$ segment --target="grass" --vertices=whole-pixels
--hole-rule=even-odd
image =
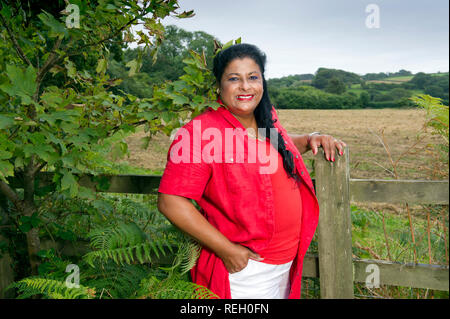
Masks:
[[[428,207],[431,211],[431,224],[435,227],[428,229],[427,219],[425,212],[420,207],[416,208],[417,213],[412,219],[412,223],[416,240],[415,245],[411,240],[410,224],[405,211],[401,213],[375,210],[367,210],[355,205],[351,205],[352,231],[352,238],[354,246],[354,253],[357,258],[388,260],[396,262],[400,262],[411,263],[415,262],[427,264],[449,264],[445,252],[445,237],[443,225],[444,225],[443,217],[439,213],[444,209],[440,206]],[[430,243],[427,242],[428,233],[430,236]],[[414,245],[416,249],[416,255],[414,255]],[[370,250],[364,249],[364,247],[370,247]]]
[[[411,239],[410,225],[406,210],[398,207],[381,205],[376,208],[361,204],[352,204],[351,209],[353,258],[387,260],[392,262],[435,264],[448,265],[448,249],[447,245],[448,231],[448,206],[419,206],[410,208],[413,214],[411,218],[415,236],[415,244]],[[400,299],[411,298],[415,299],[432,298],[449,298],[449,293],[445,291],[382,285],[378,288],[367,289],[364,283],[354,283],[354,293],[356,298],[379,298]],[[303,285],[302,298],[320,298],[320,282],[318,278],[303,278]],[[314,240],[308,252],[312,253],[317,252],[317,240]],[[430,212],[430,228],[427,222],[427,212]]]
[[[384,80],[388,82],[407,82],[411,80],[414,76],[410,75],[412,76],[401,76],[393,77],[389,77],[385,79]]]

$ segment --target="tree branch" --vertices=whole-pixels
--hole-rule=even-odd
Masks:
[[[56,50],[58,50],[62,42],[62,38],[60,37],[56,40],[54,45],[50,52],[52,52],[51,53],[45,62],[43,66],[39,70],[36,79],[36,90],[33,96],[33,101],[37,101],[39,95],[40,85],[44,77],[51,68],[59,59],[57,56]]]
[[[116,31],[107,37],[101,40],[95,42],[91,42],[84,45],[78,48],[73,52],[75,53],[69,53],[65,55],[70,56],[71,56],[80,54],[84,48],[101,44],[112,39],[120,34],[125,28],[129,26],[141,16],[139,16],[132,19],[125,24]]]
[[[35,175],[40,172],[44,166],[45,167],[47,164],[47,162],[44,162],[40,164],[35,166],[32,172],[33,176],[37,176]]]
[[[12,187],[5,182],[1,180],[0,181],[0,190],[5,197],[7,197],[16,207],[17,208],[20,204],[20,199],[16,192],[15,192]]]
[[[33,65],[26,55],[24,53],[13,32],[7,23],[2,15],[0,13],[0,17],[2,24],[6,30],[13,44],[13,45],[19,56],[26,64],[33,66]]]

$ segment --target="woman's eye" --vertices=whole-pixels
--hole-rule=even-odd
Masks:
[[[250,80],[256,80],[260,77],[257,76],[250,76]]]
[[[235,81],[240,80],[236,77],[232,77],[227,80],[231,81]]]

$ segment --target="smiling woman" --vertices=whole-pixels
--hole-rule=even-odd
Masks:
[[[312,182],[300,154],[312,149],[315,155],[318,147],[323,147],[327,158],[333,162],[336,149],[341,155],[346,145],[330,136],[317,134],[289,135],[279,122],[276,112],[269,99],[264,72],[266,57],[257,47],[247,44],[236,44],[218,53],[215,58],[213,70],[220,93],[218,102],[222,105],[217,110],[209,109],[184,126],[171,145],[167,163],[159,188],[158,208],[169,220],[182,230],[196,239],[203,247],[199,258],[191,273],[194,282],[207,287],[222,298],[300,298],[303,259],[317,227],[319,209]],[[254,147],[272,154],[269,158],[275,165],[273,170],[260,170],[265,165],[259,156],[257,161],[251,161],[251,151]],[[221,145],[225,145],[225,161],[207,161],[202,155],[205,149],[222,151]],[[187,161],[175,161],[179,149],[189,149]],[[227,137],[232,129],[236,147],[227,148]],[[200,207],[200,212],[189,199],[195,200]],[[212,136],[213,140],[204,139],[199,136]]]
[[[228,108],[243,124],[246,128],[253,127],[256,132],[257,127],[253,112],[258,105],[262,97],[263,91],[263,85],[261,72],[258,65],[253,59],[246,57],[248,58],[236,59],[229,63],[229,64],[225,70],[221,80],[220,95],[223,102]]]

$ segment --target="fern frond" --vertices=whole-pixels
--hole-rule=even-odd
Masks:
[[[142,280],[141,283],[139,298],[144,299],[220,299],[217,295],[205,287],[194,283],[181,280],[176,276],[169,277],[161,281],[151,275],[150,277]]]
[[[153,261],[153,253],[159,259],[161,254],[166,257],[166,250],[171,250],[172,241],[162,235],[158,238],[150,238],[134,223],[123,223],[114,228],[108,228],[96,229],[90,233],[91,245],[95,250],[87,253],[83,258],[88,264],[94,267],[94,261],[98,260],[104,262],[108,260],[113,260],[117,265],[151,262]]]
[[[198,243],[188,238],[179,245],[179,248],[177,252],[173,263],[172,268],[173,269],[180,267],[180,274],[182,275],[186,273],[194,267],[199,256],[200,255],[201,247]]]
[[[35,277],[29,277],[21,280],[10,285],[11,288],[18,288],[19,298],[27,297],[40,294],[52,299],[87,299],[95,297],[95,289],[89,288],[80,285],[77,289],[76,287],[71,288],[67,287],[66,283],[61,281],[51,279]]]
[[[95,287],[98,292],[99,298],[112,298],[133,298],[136,296],[136,292],[142,279],[147,277],[151,274],[156,275],[160,272],[156,267],[153,269],[144,265],[118,265],[111,261],[101,265],[101,267],[94,267],[96,268],[87,267],[86,270],[81,273],[81,279],[86,286]]]
[[[91,246],[95,249],[114,249],[120,247],[129,246],[137,244],[143,242],[146,238],[145,233],[134,223],[121,223],[116,227],[105,227],[91,231],[89,234],[89,238],[91,239]]]
[[[117,265],[132,264],[139,263],[141,264],[154,261],[154,253],[158,259],[160,256],[154,242],[145,242],[133,246],[127,247],[121,247],[113,249],[107,249],[92,251],[87,253],[83,256],[83,260],[87,262],[91,267],[95,267],[95,261],[105,262],[109,260],[113,260]],[[166,255],[166,252],[163,253]]]

